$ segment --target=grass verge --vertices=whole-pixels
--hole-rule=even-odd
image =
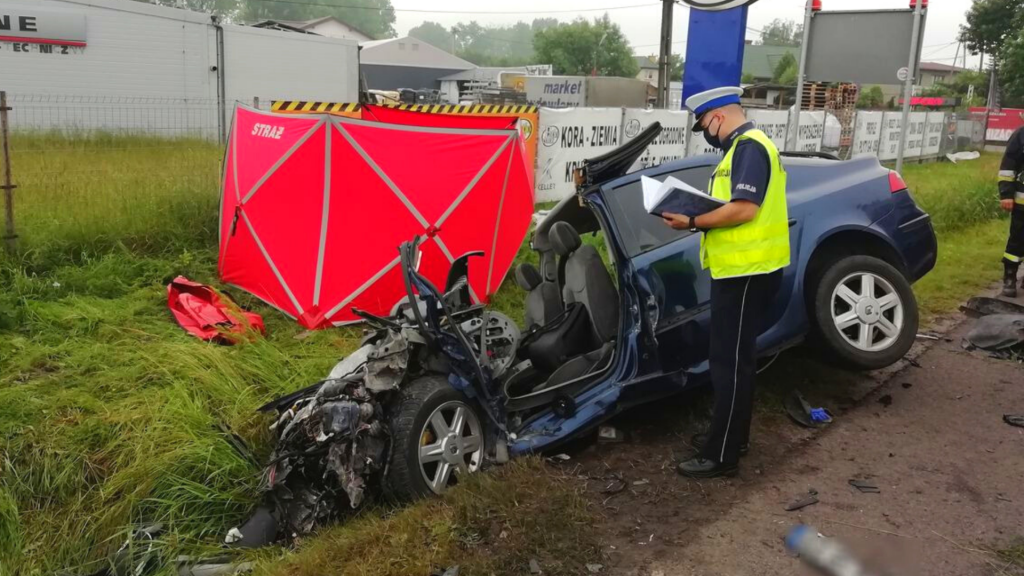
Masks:
[[[980,223],[954,233],[940,234],[938,261],[934,270],[914,285],[914,289],[924,322],[954,311],[968,298],[989,288],[1001,278],[1003,270],[1001,260],[1008,231],[1008,222],[1004,219]]]
[[[422,501],[384,515],[369,511],[354,521],[326,530],[282,558],[264,561],[255,572],[260,576],[389,576],[424,575],[458,565],[464,574],[528,574],[530,560],[536,560],[545,574],[584,574],[584,565],[600,557],[585,499],[577,491],[576,479],[560,476],[536,458],[518,460],[491,473],[477,475],[441,498]]]

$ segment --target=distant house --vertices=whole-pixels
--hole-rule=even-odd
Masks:
[[[302,21],[280,20],[265,20],[252,25],[254,27],[310,34],[333,38],[349,39],[359,42],[373,41],[373,37],[355,27],[332,16],[314,19]]]
[[[957,75],[968,70],[968,69],[941,63],[929,62],[920,62],[920,79],[916,84],[925,87],[929,87],[938,84],[948,83]]]
[[[749,44],[745,46],[742,71],[743,75],[753,77],[756,82],[767,82],[773,79],[775,70],[782,59],[786,54],[791,54],[798,62],[800,57],[800,46],[782,46]]]
[[[396,90],[401,88],[420,89],[441,89],[441,79],[463,71],[477,68],[475,65],[419,39],[407,36],[399,38],[371,41],[361,43],[360,61],[361,70],[369,88],[377,90]]]
[[[659,67],[658,58],[654,56],[634,56],[638,65],[640,70],[635,78],[646,81],[653,86],[657,86],[659,79]]]

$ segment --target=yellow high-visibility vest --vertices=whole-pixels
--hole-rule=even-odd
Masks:
[[[709,187],[713,197],[730,202],[732,189],[732,164],[737,145],[744,140],[753,140],[762,144],[768,153],[771,171],[767,191],[755,218],[751,221],[734,227],[712,229],[703,234],[701,246],[701,261],[704,269],[710,269],[713,279],[721,279],[771,273],[790,265],[790,248],[786,185],[787,178],[778,150],[769,137],[760,130],[752,129],[737,137],[735,141],[713,174]]]

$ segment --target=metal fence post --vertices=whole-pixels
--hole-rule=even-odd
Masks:
[[[10,109],[7,105],[7,91],[0,91],[0,140],[2,140],[2,152],[4,167],[4,176],[3,183],[0,187],[4,192],[5,218],[5,233],[4,238],[6,247],[9,252],[13,253],[16,248],[17,236],[15,230],[13,200],[13,192],[15,188],[12,182],[9,143],[9,124],[8,113]]]
[[[255,96],[253,100],[253,104],[255,109],[259,110],[260,108],[260,100],[258,96]]]

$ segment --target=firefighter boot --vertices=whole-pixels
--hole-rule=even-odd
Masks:
[[[1019,265],[1017,264],[1004,263],[1004,283],[1003,285],[1002,296],[1010,298],[1016,298],[1018,294],[1016,284]]]

